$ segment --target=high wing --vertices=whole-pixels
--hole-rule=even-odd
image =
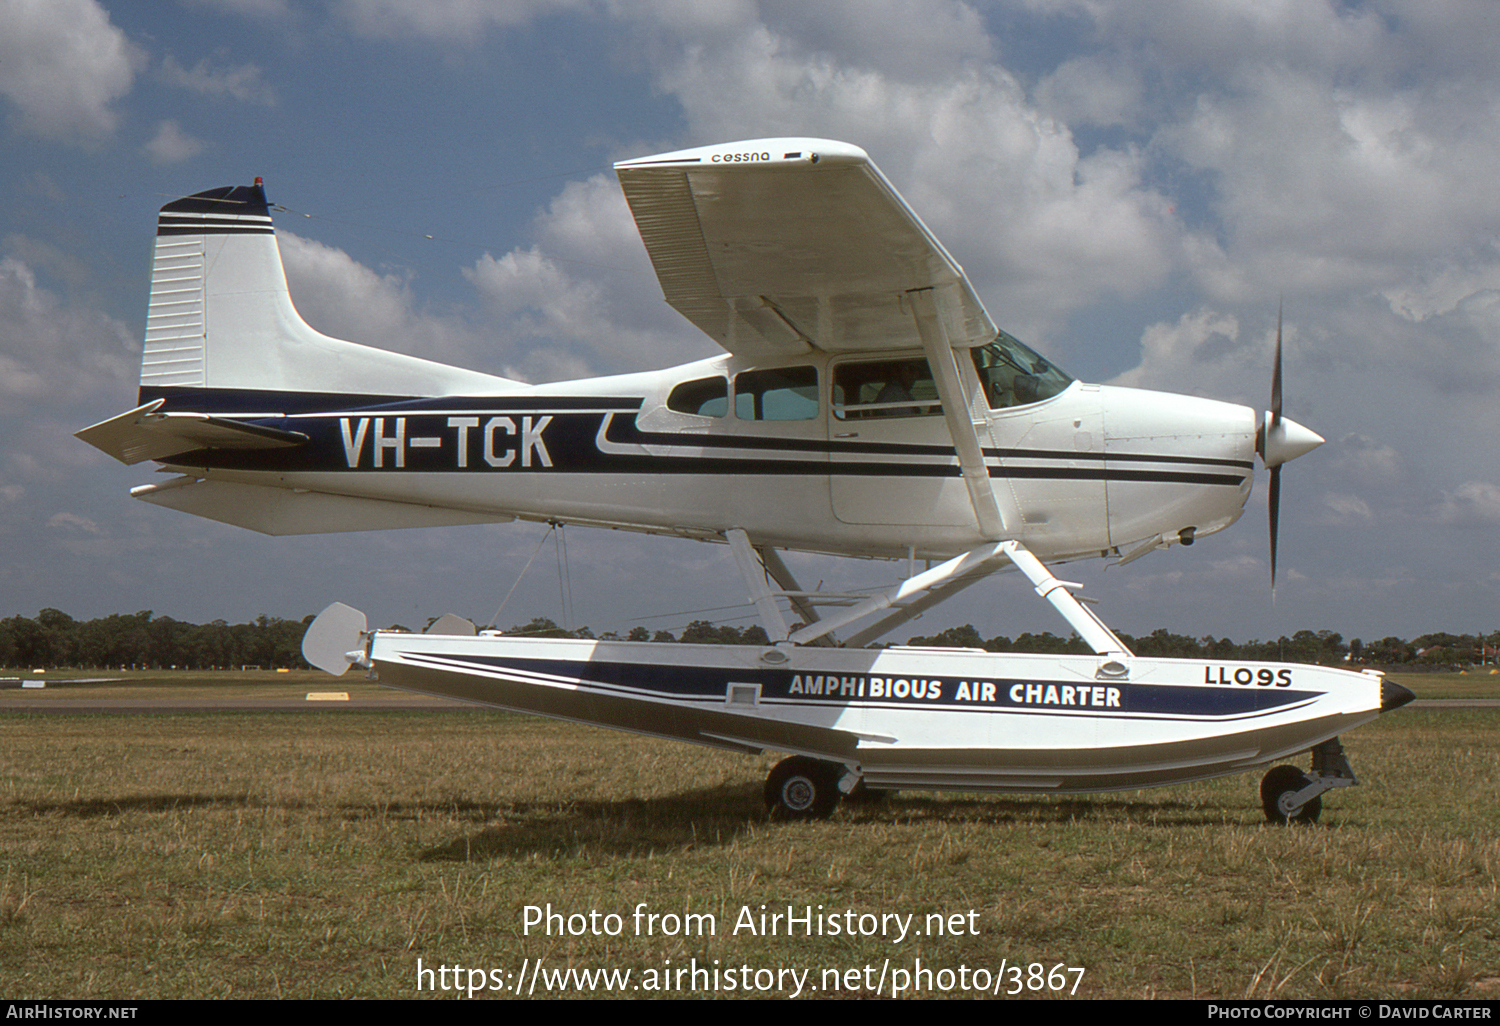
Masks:
[[[914,318],[910,292],[932,289],[949,325],[948,343],[959,349],[989,342],[997,331],[960,267],[860,148],[846,143],[812,138],[777,138],[722,144],[620,162],[614,167],[669,304],[731,353],[756,358],[798,355],[811,351],[846,352],[920,348],[923,343]]]

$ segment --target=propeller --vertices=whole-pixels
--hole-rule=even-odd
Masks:
[[[1282,310],[1279,306],[1274,358],[1271,397],[1271,408],[1264,416],[1257,432],[1256,449],[1270,473],[1268,500],[1271,584],[1274,591],[1277,567],[1281,470],[1283,464],[1321,445],[1325,440],[1314,432],[1282,416]]]

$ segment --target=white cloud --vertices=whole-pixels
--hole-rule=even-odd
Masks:
[[[10,413],[16,406],[43,400],[74,400],[97,392],[123,394],[127,383],[137,379],[139,345],[128,327],[100,313],[64,306],[53,293],[39,285],[32,267],[13,256],[0,257],[0,413]]]
[[[1026,5],[1049,17],[1068,11],[1086,16],[1093,38],[1107,40],[1110,47],[1128,52],[1143,49],[1163,73],[1209,72],[1216,78],[1232,77],[1241,66],[1269,63],[1295,68],[1320,67],[1331,64],[1392,66],[1395,61],[1383,17],[1371,10],[1323,0],[1161,0],[1148,6],[1126,0],[1027,0]]]
[[[1145,84],[1138,63],[1120,54],[1072,58],[1064,61],[1038,84],[1036,94],[1043,108],[1050,115],[1068,123],[1136,127],[1144,115]]]
[[[1357,495],[1346,493],[1327,492],[1321,500],[1322,510],[1321,523],[1337,526],[1364,526],[1375,522],[1375,515],[1368,503]]]
[[[1164,197],[1143,182],[1144,158],[1134,148],[1100,149],[1082,156],[1068,128],[1037,109],[1014,74],[985,58],[990,41],[965,4],[904,4],[905,20],[966,26],[970,29],[913,36],[921,61],[894,61],[861,39],[823,31],[808,17],[787,17],[779,5],[733,7],[734,19],[677,21],[671,4],[616,9],[637,12],[642,51],[658,86],[681,102],[688,128],[670,144],[694,144],[760,136],[805,135],[840,139],[862,145],[968,272],[987,303],[1007,325],[1031,336],[1059,323],[1070,312],[1106,296],[1133,296],[1160,284],[1181,258],[1181,232]],[[894,30],[883,39],[889,48],[904,36]]]
[[[58,512],[47,519],[47,526],[56,529],[69,529],[95,535],[102,534],[97,524],[88,518],[69,512]]]
[[[360,263],[344,251],[280,230],[278,237],[294,301],[309,324],[332,336],[523,380],[554,380],[657,367],[713,354],[720,350],[664,304],[643,246],[614,177],[601,175],[567,185],[533,224],[534,244],[497,256],[487,253],[460,272],[482,300],[482,308],[467,315],[430,312],[418,305],[411,275],[399,270],[376,271]]]
[[[0,92],[14,107],[12,126],[19,132],[53,139],[97,143],[114,132],[118,118],[111,106],[131,89],[138,52],[112,23],[106,11],[93,0],[21,0],[0,5]]]
[[[994,53],[990,38],[980,15],[970,4],[936,0],[819,0],[813,4],[801,0],[764,0],[758,5],[760,18],[777,34],[792,40],[806,52],[836,54],[841,64],[861,67],[906,80],[946,78],[957,64],[990,59]]]
[[[172,56],[168,55],[162,62],[161,76],[167,83],[210,97],[228,97],[242,102],[270,107],[276,103],[275,89],[263,80],[261,67],[251,62],[231,67],[217,67],[207,58],[202,59],[190,69],[183,66]]]
[[[196,156],[205,149],[206,143],[184,132],[176,120],[168,119],[160,123],[156,135],[143,147],[153,162],[159,164],[167,164],[178,163]]]
[[[1216,392],[1231,381],[1241,378],[1246,364],[1255,360],[1242,341],[1239,321],[1235,315],[1203,307],[1180,316],[1175,324],[1158,323],[1148,326],[1142,335],[1140,362],[1136,367],[1115,378],[1111,384],[1135,387]],[[1268,358],[1272,350],[1268,345],[1264,352]]]
[[[583,5],[583,0],[423,0],[419,4],[401,0],[340,0],[339,11],[344,20],[360,35],[379,38],[401,38],[415,36],[453,43],[471,42],[487,30],[495,28],[513,28],[525,25],[540,17],[552,16]]]
[[[1392,311],[1404,319],[1417,323],[1457,310],[1461,304],[1474,297],[1500,294],[1500,263],[1496,262],[1494,248],[1492,244],[1484,248],[1489,252],[1474,253],[1467,259],[1452,258],[1408,277],[1382,291]]]
[[[1383,488],[1400,485],[1405,479],[1405,467],[1403,457],[1392,447],[1360,433],[1351,433],[1339,439],[1332,448],[1336,449],[1332,466],[1335,471],[1362,485]]]
[[[1500,526],[1500,487],[1488,481],[1469,480],[1450,493],[1445,490],[1433,513],[1437,521],[1446,525],[1472,528]]]
[[[342,250],[313,241],[279,229],[277,237],[293,300],[303,318],[320,331],[331,336],[446,363],[478,369],[474,334],[461,318],[428,313],[418,309],[408,275],[394,272],[380,274],[355,260]]]
[[[218,9],[228,14],[249,17],[264,21],[285,21],[291,18],[292,10],[287,0],[184,0],[188,5],[203,8]]]
[[[719,353],[719,348],[665,304],[640,238],[614,176],[597,175],[584,182],[569,183],[532,225],[536,245],[495,257],[487,253],[463,273],[484,300],[496,331],[519,348],[516,360],[521,373],[530,380],[653,368]]]

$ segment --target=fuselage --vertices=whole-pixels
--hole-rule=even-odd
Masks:
[[[209,448],[162,461],[201,481],[256,486],[256,496],[337,496],[434,510],[434,524],[460,516],[548,520],[704,538],[739,527],[758,543],[799,550],[865,556],[948,557],[984,541],[955,449],[920,353],[880,358],[821,356],[773,363],[723,356],[659,371],[506,389],[498,394],[414,398],[253,390],[142,388],[141,403],[164,398],[163,412],[201,413],[307,437],[305,443],[284,448]],[[1176,395],[1058,380],[1053,395],[1039,399],[990,388],[977,360],[958,360],[1006,539],[1018,539],[1044,560],[1103,554],[1156,537],[1203,536],[1239,518],[1252,484],[1257,415],[1247,407]],[[899,400],[873,392],[884,369],[903,362],[916,368]],[[190,510],[193,488],[146,487],[139,497]],[[360,529],[357,517],[335,511],[324,530]]]

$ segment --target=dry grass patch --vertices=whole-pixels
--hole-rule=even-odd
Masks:
[[[758,793],[772,758],[754,759],[517,716],[433,713],[223,714],[122,717],[0,717],[0,852],[0,990],[12,997],[415,997],[417,963],[515,971],[541,957],[548,966],[654,971],[691,964],[813,971],[890,966],[998,970],[1002,961],[1086,967],[1079,996],[1495,997],[1500,970],[1500,751],[1497,713],[1401,711],[1344,739],[1364,786],[1331,796],[1316,828],[1272,828],[1261,822],[1254,775],[1152,792],[1067,798],[906,794],[881,804],[844,808],[826,823],[769,824]],[[915,916],[973,914],[978,936],[764,936],[733,928],[743,910],[764,907]],[[555,912],[620,914],[623,935],[546,936],[522,929],[525,906],[551,904]],[[715,932],[636,935],[629,916],[639,903],[659,915],[713,915]]]

